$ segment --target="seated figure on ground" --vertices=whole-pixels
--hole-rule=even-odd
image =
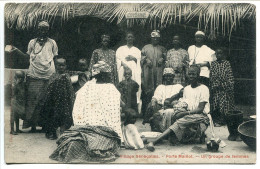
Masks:
[[[187,111],[182,111],[177,113],[174,117],[175,118],[174,123],[159,136],[152,142],[149,143],[147,147],[149,151],[154,151],[154,145],[167,136],[170,136],[171,143],[175,144],[179,142],[190,143],[195,141],[198,139],[200,140],[205,139],[205,131],[209,123],[208,113],[210,112],[209,99],[209,89],[204,85],[199,83],[198,81],[200,69],[196,65],[192,65],[188,71],[188,77],[190,81],[190,85],[189,85],[184,88],[183,97],[184,102],[188,104]]]

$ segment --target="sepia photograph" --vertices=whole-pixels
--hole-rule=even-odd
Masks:
[[[236,2],[232,3],[198,2],[190,2],[176,3],[172,2],[120,3],[111,1],[107,3],[83,2],[61,2],[8,2],[4,4],[4,74],[4,111],[3,115],[4,137],[4,159],[6,164],[154,164],[256,164],[256,158],[256,7],[254,3]]]

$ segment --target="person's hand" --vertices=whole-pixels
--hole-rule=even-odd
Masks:
[[[154,108],[156,105],[156,101],[154,100],[152,100],[151,103],[152,108]]]
[[[159,59],[158,60],[158,64],[161,65],[163,64],[164,60],[165,59],[161,58]]]
[[[127,61],[135,61],[136,59],[134,56],[130,55],[129,54],[126,58]]]
[[[186,112],[181,112],[177,114],[176,114],[175,118],[176,116],[176,119],[179,119],[187,115],[189,115],[189,112],[185,111]]]
[[[146,61],[146,62],[148,66],[152,66],[152,61],[151,60],[147,58]]]
[[[170,108],[171,107],[171,103],[170,99],[166,99],[164,102],[164,107],[166,108]]]

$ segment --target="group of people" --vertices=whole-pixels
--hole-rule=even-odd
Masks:
[[[173,36],[173,48],[167,51],[165,47],[160,45],[160,31],[154,30],[151,34],[151,44],[146,45],[140,50],[134,46],[135,34],[130,31],[125,34],[126,45],[120,47],[115,51],[109,48],[110,36],[106,34],[101,36],[101,48],[94,50],[89,65],[86,58],[81,58],[78,63],[80,71],[70,72],[66,70],[66,58],[58,54],[58,48],[56,42],[48,36],[49,24],[45,20],[38,24],[39,34],[37,38],[30,40],[26,55],[14,46],[10,53],[22,55],[30,60],[28,72],[16,71],[14,89],[14,96],[12,100],[11,123],[11,134],[21,133],[17,124],[14,132],[14,122],[19,123],[19,117],[24,120],[23,128],[32,127],[31,132],[36,132],[36,126],[41,125],[48,139],[57,139],[56,131],[59,127],[62,134],[57,141],[58,147],[49,158],[67,162],[77,159],[109,161],[117,158],[120,147],[135,149],[144,148],[145,139],[140,134],[134,124],[139,117],[143,117],[143,124],[150,123],[152,131],[163,133],[152,142],[146,144],[146,148],[151,151],[155,151],[154,144],[165,138],[169,138],[172,144],[196,142],[203,142],[205,138],[205,131],[209,123],[209,113],[213,116],[216,126],[224,124],[226,113],[234,109],[234,100],[233,96],[234,80],[230,63],[226,60],[227,52],[225,48],[219,48],[215,51],[204,44],[205,33],[199,30],[195,34],[195,45],[190,46],[187,50],[183,49],[181,43],[181,37],[177,35]],[[238,138],[228,137],[233,141]]]

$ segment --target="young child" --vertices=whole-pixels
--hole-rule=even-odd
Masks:
[[[13,96],[11,102],[11,114],[10,119],[11,129],[10,134],[17,135],[17,133],[21,133],[22,131],[19,130],[19,119],[25,119],[25,91],[26,89],[24,79],[25,79],[25,75],[24,71],[19,70],[15,72],[14,83],[12,88]],[[16,133],[14,130],[14,122],[16,125]]]
[[[65,129],[68,129],[72,124],[72,111],[75,96],[69,73],[65,73],[66,67],[66,59],[62,57],[57,57],[55,61],[56,73],[53,74],[50,79],[46,90],[45,95],[42,100],[43,104],[41,108],[41,115],[43,118],[44,123],[43,123],[46,130],[46,137],[49,139],[55,139],[57,138],[56,131],[60,126],[60,132],[63,133]]]
[[[140,134],[137,129],[138,128],[134,125],[136,121],[137,116],[137,112],[134,110],[129,108],[124,110],[125,118],[125,120],[122,128],[124,143],[125,148],[130,149],[140,149],[144,148],[144,144],[143,141],[146,141],[142,139]]]
[[[73,84],[74,90],[76,92],[83,86],[84,86],[85,83],[90,80],[90,76],[91,74],[88,70],[87,72],[88,68],[87,60],[83,58],[82,58],[80,59],[79,60],[78,64],[79,68],[78,77],[77,81]]]
[[[126,104],[125,108],[130,108],[138,112],[137,98],[137,94],[139,87],[138,83],[131,79],[132,75],[132,70],[128,68],[126,68],[124,72],[124,74],[125,80],[121,81],[118,86],[118,88],[121,94],[121,98],[124,103]]]

